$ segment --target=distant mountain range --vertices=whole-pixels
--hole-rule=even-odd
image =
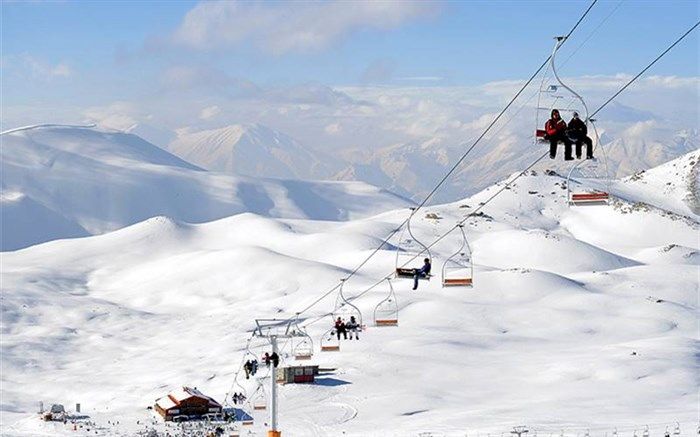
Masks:
[[[415,201],[421,200],[455,163],[472,143],[456,144],[440,138],[396,144],[375,149],[341,149],[332,154],[311,148],[283,133],[258,124],[238,124],[218,129],[182,133],[166,147],[176,155],[205,169],[243,175],[319,180],[361,181],[384,188]],[[543,145],[534,145],[529,132],[498,135],[479,144],[435,196],[432,202],[446,202],[472,194],[490,185],[495,181],[527,166],[545,151]],[[685,130],[670,132],[651,123],[638,122],[633,126],[641,131],[638,135],[629,135],[624,138],[614,138],[602,131],[601,141],[605,148],[611,177],[623,177],[643,169],[650,168],[700,148],[698,130]],[[561,153],[557,160],[546,162],[550,167],[565,174],[570,165],[562,161]]]
[[[77,237],[107,232],[157,216],[164,215],[183,222],[197,223],[217,219],[244,212],[251,212],[269,217],[301,218],[321,220],[344,220],[363,217],[410,204],[409,200],[361,182],[321,182],[236,176],[206,171],[163,150],[135,135],[81,127],[35,126],[4,133],[2,137],[2,193],[0,197],[2,228],[1,250],[12,250],[55,239]]]

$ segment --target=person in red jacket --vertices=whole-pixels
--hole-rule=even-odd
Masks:
[[[573,160],[572,151],[572,141],[566,136],[567,124],[562,119],[558,110],[554,108],[551,113],[551,117],[545,124],[546,138],[550,143],[550,158],[553,159],[556,157],[557,145],[559,142],[563,142],[565,146],[565,160]]]

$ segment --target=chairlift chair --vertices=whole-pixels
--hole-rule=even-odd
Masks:
[[[293,345],[292,354],[296,360],[310,360],[313,355],[313,342],[309,336],[303,338]]]
[[[258,386],[254,393],[253,392],[252,398],[250,402],[254,410],[267,410],[267,398],[264,386],[262,382],[258,381]]]
[[[340,342],[337,338],[335,334],[335,328],[333,327],[324,333],[320,341],[320,350],[323,352],[335,352],[340,351]]]
[[[375,326],[383,327],[392,326],[398,326],[398,305],[395,293],[390,278],[386,278],[389,286],[389,292],[387,296],[376,305],[374,312],[374,318]]]
[[[395,262],[395,276],[398,278],[414,278],[416,270],[422,267],[421,258],[428,258],[432,263],[432,257],[429,248],[422,243],[412,234],[411,226],[411,219],[414,215],[415,207],[410,207],[411,213],[406,223],[401,232],[397,246]],[[419,276],[420,280],[429,280],[431,275]],[[415,267],[408,267],[412,265]]]
[[[335,325],[335,321],[339,318],[344,321],[349,321],[353,315],[361,331],[364,327],[362,320],[362,314],[359,308],[346,299],[343,292],[346,278],[343,278],[337,295],[334,308],[332,312],[332,323]],[[321,346],[321,351],[326,352],[340,351],[340,342],[335,331],[335,326],[326,331],[323,335],[320,342]]]
[[[442,287],[455,287],[457,286],[468,287],[473,287],[473,266],[471,249],[468,243],[464,229],[464,225],[460,223],[456,226],[459,228],[462,238],[462,243],[459,249],[445,260],[442,269]]]
[[[578,162],[572,167],[567,176],[567,196],[569,205],[575,206],[588,205],[608,205],[610,198],[610,180],[607,162],[607,157],[604,148],[599,146],[599,141],[597,131],[596,132],[596,143],[593,150],[597,154],[597,158],[582,160]],[[594,122],[590,123],[595,127]]]
[[[344,321],[349,321],[353,316],[362,330],[363,324],[362,314],[359,308],[345,298],[344,293],[344,286],[347,278],[343,278],[337,295],[333,312],[333,324],[339,318]]]

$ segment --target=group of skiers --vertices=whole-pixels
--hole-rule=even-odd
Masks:
[[[349,321],[346,322],[340,317],[337,318],[334,323],[334,330],[331,334],[331,336],[335,333],[339,341],[342,333],[344,339],[348,340],[348,332],[350,332],[349,340],[353,338],[353,332],[356,340],[359,340],[359,333],[362,328],[360,324],[356,320],[355,316],[351,316]]]
[[[549,141],[550,145],[550,158],[554,159],[556,156],[557,146],[560,142],[564,143],[565,149],[565,160],[573,160],[572,151],[572,144],[576,145],[576,158],[581,160],[583,144],[586,144],[586,159],[593,159],[593,146],[591,138],[587,136],[587,127],[585,122],[580,119],[578,112],[573,112],[573,116],[568,125],[561,117],[558,109],[551,110],[551,117],[545,124],[545,134],[544,139]]]
[[[274,368],[279,366],[279,356],[275,351],[271,354],[267,352],[266,351],[262,359],[265,364],[268,368],[272,362],[273,366],[274,364]]]
[[[243,367],[246,375],[246,379],[249,379],[250,376],[256,374],[258,369],[258,363],[257,359],[252,359],[254,360],[247,360],[244,365]]]
[[[242,393],[233,392],[235,393],[232,395],[232,399],[234,404],[243,404],[246,399],[247,399],[246,396]]]
[[[248,379],[256,374],[258,369],[258,362],[257,358],[252,360],[248,360],[244,363],[243,368],[246,375],[246,379]],[[270,353],[266,352],[262,358],[262,360],[268,368],[272,362],[275,368],[279,366],[279,356],[276,352]]]

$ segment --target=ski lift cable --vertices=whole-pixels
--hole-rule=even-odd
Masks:
[[[572,52],[564,61],[560,66],[561,67],[567,64],[568,61],[589,41],[599,29],[609,20],[625,1],[626,0],[620,0],[617,4],[612,10],[584,40],[584,41],[575,48]]]
[[[447,180],[457,169],[471,152],[530,84],[549,63],[551,54],[531,76],[509,102],[492,121],[482,133],[472,144],[446,174],[420,203],[415,208],[406,220],[405,220],[395,229],[355,268],[344,278],[346,280],[352,277],[378,253],[398,231],[403,226],[424,206]],[[564,44],[585,18],[598,0],[593,0],[591,3],[567,34],[562,44]],[[340,282],[298,313],[298,315],[306,312],[335,291],[340,287]]]
[[[590,114],[589,118],[592,118],[605,107],[628,87],[640,77],[658,61],[679,43],[700,25],[700,21],[698,21],[680,37],[667,48],[659,55],[649,64],[628,82],[619,90],[592,113]]]
[[[533,168],[538,163],[547,156],[549,152],[547,151],[509,181],[500,189],[490,197],[477,208],[454,226],[440,236],[426,247],[428,249],[432,247],[445,238],[461,225],[463,225],[469,218],[473,216],[504,191],[510,187],[514,182]],[[384,282],[386,279],[391,278],[392,274],[389,274],[358,294],[346,300],[351,302],[360,298]],[[314,320],[308,322],[303,326],[305,327],[309,326],[333,314],[332,312],[317,316]],[[427,249],[423,249],[423,252],[417,254],[412,258],[408,260],[404,263],[404,266],[422,255],[422,253]]]
[[[608,104],[644,73],[682,40],[695,29],[700,25],[700,21],[694,25],[648,65],[638,74],[626,84],[590,115],[590,119]],[[503,191],[507,189],[513,182],[523,175],[546,156],[548,152],[546,152],[509,182],[508,182],[499,190],[461,221],[457,224],[463,224],[469,217],[473,216]],[[456,225],[426,247],[430,248],[446,237],[450,233],[458,227]],[[422,255],[419,253],[414,258]],[[362,293],[356,297],[362,296]],[[410,259],[407,263],[411,261]]]
[[[503,115],[517,99],[532,81],[539,75],[540,71],[547,66],[552,55],[550,55],[531,76],[521,88],[513,97],[509,102],[492,121],[482,133],[467,150],[431,191],[414,211],[412,215],[427,203],[437,191],[456,170],[468,155],[478,144]],[[562,46],[572,33],[573,33],[597,2],[597,0],[593,0],[587,9],[568,33],[562,43]]]

